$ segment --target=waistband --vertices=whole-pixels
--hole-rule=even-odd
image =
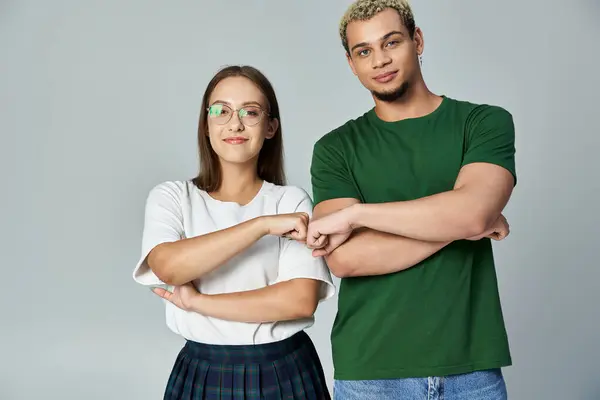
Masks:
[[[312,342],[308,335],[303,331],[301,331],[286,339],[276,342],[254,345],[216,345],[200,343],[188,340],[181,351],[189,357],[199,359],[215,363],[226,364],[244,364],[270,362],[280,359],[293,352]]]

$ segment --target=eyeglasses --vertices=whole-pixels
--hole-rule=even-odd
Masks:
[[[212,105],[207,109],[208,113],[208,118],[215,122],[216,124],[221,125],[227,124],[231,119],[234,113],[237,112],[240,120],[245,126],[253,126],[259,123],[265,115],[270,115],[261,108],[257,106],[245,106],[239,109],[233,109],[227,105],[218,103]]]

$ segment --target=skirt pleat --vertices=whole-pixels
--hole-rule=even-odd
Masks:
[[[276,383],[271,387],[265,388],[265,399],[272,400],[266,393],[272,393],[277,396],[272,397],[279,400],[286,399],[294,399],[293,392],[293,386],[287,369],[285,360],[277,360],[271,364],[270,374],[273,376],[272,380]]]
[[[221,380],[220,378],[221,386],[220,384],[221,389],[220,398],[223,400],[232,400],[233,396],[234,389],[233,385],[234,381],[233,376],[234,365],[224,365],[221,369]]]
[[[246,400],[261,400],[261,368],[260,364],[249,364],[244,366],[245,370],[245,375],[244,398]]]
[[[232,381],[233,379],[232,388],[232,395],[231,400],[246,400],[245,394],[246,392],[246,378],[245,369],[246,369],[244,364],[235,364],[233,367],[233,372]]]
[[[189,362],[181,351],[176,360],[172,371],[168,381],[165,393],[164,399],[173,400],[181,398],[182,389],[185,381],[184,377],[188,376],[187,375],[187,371]]]
[[[164,400],[285,400],[289,399],[316,400],[330,400],[321,364],[312,342],[304,332],[300,332],[291,338],[278,342],[261,345],[222,346],[197,343],[188,341],[177,357],[167,384]]]
[[[221,386],[221,370],[220,366],[212,364],[207,364],[209,365],[205,380],[204,385],[198,392],[198,397],[192,400],[220,400],[223,389]]]
[[[187,372],[185,376],[181,398],[187,400],[193,398],[195,390],[194,390],[198,377],[197,371],[198,365],[198,360],[192,360],[187,362]]]
[[[302,382],[302,391],[307,398],[311,398],[318,399],[317,393],[321,392],[316,388],[320,387],[318,380],[318,376],[314,374],[313,369],[314,371],[313,363],[307,366],[306,357],[306,352],[303,352],[294,357],[293,361],[297,369]]]
[[[298,367],[298,359],[300,356],[299,352],[294,352],[286,357],[287,361],[286,366],[288,370],[288,376],[290,376],[293,390],[294,398],[313,398],[315,397],[314,393],[310,393],[306,390],[311,386],[310,381],[310,376],[308,375],[302,376],[307,372]]]
[[[302,352],[297,360],[300,370],[303,371],[303,380],[306,384],[305,389],[309,397],[319,399],[318,393],[325,393],[329,390],[326,386],[326,380],[324,375],[324,371],[320,368],[320,364],[317,364],[312,361],[316,356],[318,358],[316,349],[310,342],[306,345],[309,347],[308,351]]]

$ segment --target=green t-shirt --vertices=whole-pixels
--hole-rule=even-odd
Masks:
[[[362,380],[449,375],[510,365],[512,361],[500,302],[491,241],[484,239],[479,241],[455,241],[419,264],[404,271],[385,275],[342,279],[339,292],[338,311],[331,334],[335,379],[346,380]],[[378,118],[373,109],[323,136],[314,146],[311,175],[315,204],[334,198],[356,198],[365,204],[411,200],[446,191],[452,190],[461,167],[469,163],[482,162],[497,164],[509,170],[516,179],[515,167],[514,126],[511,114],[497,106],[479,105],[444,97],[441,104],[434,112],[422,117],[388,123]]]

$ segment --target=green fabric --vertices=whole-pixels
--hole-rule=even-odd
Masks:
[[[454,242],[413,268],[389,275],[341,279],[338,309],[331,336],[335,379],[350,380],[440,376],[511,365],[511,357],[501,307],[491,243],[488,238],[476,242],[463,240]],[[444,97],[440,106],[428,116],[395,122],[382,122],[372,110],[323,136],[314,146],[311,175],[315,205],[329,199],[351,197],[366,203],[376,203],[411,200],[453,189],[460,168],[468,163],[481,162],[497,164],[510,171],[516,179],[515,167],[514,126],[511,114],[497,106],[479,105]]]

